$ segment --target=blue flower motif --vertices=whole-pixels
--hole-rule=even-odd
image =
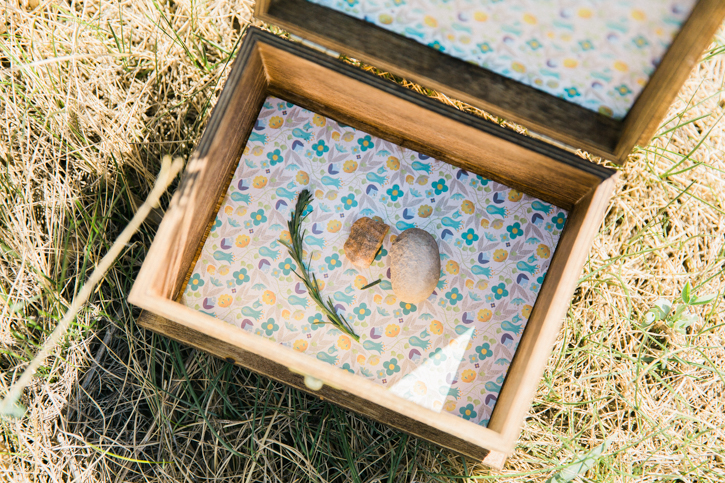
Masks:
[[[494,301],[494,299],[493,294],[486,294],[485,298],[488,303],[490,303]]]
[[[234,280],[236,284],[237,285],[241,285],[245,282],[249,281],[250,279],[249,275],[247,273],[247,269],[245,268],[240,268],[240,270],[233,273]]]
[[[463,295],[459,292],[458,288],[454,287],[453,289],[445,294],[445,297],[449,300],[451,305],[455,305],[460,301],[463,299]]]
[[[561,229],[563,228],[566,221],[566,217],[564,213],[559,213],[552,218],[552,222],[556,225],[557,229]]]
[[[515,223],[507,227],[506,229],[509,234],[511,239],[513,240],[517,238],[518,237],[523,235],[523,230],[521,227],[519,222],[515,222]]]
[[[312,213],[313,209],[312,205],[310,204],[303,210],[302,217],[305,217],[311,213]]]
[[[348,210],[354,207],[358,207],[358,203],[355,199],[355,195],[351,193],[347,196],[342,197],[341,200],[343,204],[343,209]]]
[[[624,96],[631,93],[632,91],[626,85],[622,84],[614,89],[614,90],[622,96]]]
[[[493,51],[493,48],[488,43],[484,42],[485,43],[477,44],[477,46],[481,52],[485,54]]]
[[[388,251],[383,247],[378,253],[375,258],[375,261],[379,261],[383,259],[382,258],[388,254]]]
[[[386,374],[385,375],[385,370],[378,370],[376,374],[378,379],[380,379],[384,378]]]
[[[385,192],[390,196],[391,201],[395,202],[396,201],[404,194],[398,184],[394,185]]]
[[[215,221],[211,228],[211,231],[215,231],[218,227],[222,226],[222,221],[217,217],[215,220]]]
[[[251,219],[254,225],[257,226],[267,221],[267,217],[266,217],[263,209],[260,209],[255,212],[251,213]]]
[[[314,153],[315,154],[319,157],[325,155],[323,154],[329,151],[329,147],[325,144],[324,140],[319,140],[316,144],[312,145],[312,149]]]
[[[490,180],[479,175],[476,175],[476,177],[482,186],[485,186],[489,184]]]
[[[496,300],[500,300],[500,299],[509,295],[509,293],[504,282],[501,283],[492,287],[492,292]]]
[[[404,314],[407,315],[411,313],[411,312],[415,312],[417,309],[416,305],[408,303],[402,302],[400,304],[401,309],[402,309]]]
[[[358,0],[345,0],[349,7],[353,7],[359,3]]]
[[[322,315],[319,312],[314,315],[309,317],[308,320],[311,330],[317,330],[323,327],[324,323]]]
[[[398,364],[398,362],[397,358],[393,358],[388,361],[384,362],[383,367],[384,367],[387,374],[388,375],[392,375],[398,372],[400,372],[401,368]]]
[[[443,348],[438,348],[433,352],[431,353],[430,358],[436,366],[440,365],[441,363],[447,359],[447,357],[445,353],[442,349]]]
[[[432,184],[432,188],[434,189],[436,195],[440,195],[441,193],[449,191],[448,190],[448,186],[447,188],[446,181],[442,178]]]
[[[349,364],[350,363],[345,363],[341,368],[344,370],[348,371],[349,373],[354,374],[354,371]]]
[[[357,316],[359,320],[364,320],[367,316],[371,314],[371,310],[367,307],[366,303],[362,303],[357,307],[355,308],[353,312],[353,316]]]
[[[481,345],[476,347],[476,352],[478,355],[478,359],[482,361],[492,356],[493,356],[493,351],[492,351],[489,343],[484,343]]]
[[[644,37],[640,35],[641,36],[638,36],[633,39],[633,43],[638,47],[641,48],[646,46],[649,45],[649,41]]]
[[[267,336],[271,336],[275,331],[279,329],[279,327],[275,322],[273,318],[269,318],[267,322],[262,324],[262,330],[264,330]]]
[[[470,420],[478,416],[472,403],[470,403],[465,406],[461,408],[459,408],[459,412],[461,415],[461,417],[467,420]]]
[[[338,267],[342,266],[342,264],[337,253],[336,253],[325,258],[325,262],[327,263],[327,268],[331,271]]]
[[[360,150],[364,152],[365,151],[374,147],[374,143],[373,143],[370,135],[367,135],[357,141],[360,147]]]
[[[445,47],[438,41],[434,41],[434,42],[428,44],[428,46],[432,48],[441,52],[443,52],[445,51]]]
[[[582,40],[584,41],[579,41],[579,44],[583,51],[586,51],[594,49],[594,46],[592,42],[588,40]]]
[[[564,90],[568,97],[573,98],[579,96],[580,96],[580,94],[578,90],[574,87],[570,87],[565,89]]]
[[[290,275],[292,271],[296,270],[296,266],[293,262],[291,258],[288,257],[278,265],[280,269],[284,274],[286,276]]]
[[[532,39],[527,42],[526,42],[532,50],[536,50],[542,47],[542,45],[539,41],[535,39]]]
[[[546,231],[551,232],[553,231],[554,227],[553,223],[547,222],[544,227]]]
[[[465,243],[469,246],[470,246],[475,242],[479,240],[479,235],[476,234],[473,228],[469,228],[466,232],[462,233],[461,237]]]
[[[227,282],[226,283],[228,288],[233,288],[235,284],[235,282],[232,278],[231,280],[227,280]]]
[[[194,274],[190,279],[188,283],[189,288],[193,291],[196,291],[206,283],[204,281],[199,274]]]
[[[267,157],[271,165],[273,166],[284,161],[284,158],[283,158],[279,149],[274,150],[274,151],[267,154]]]

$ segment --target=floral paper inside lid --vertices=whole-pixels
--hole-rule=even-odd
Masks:
[[[437,411],[445,411],[486,426],[567,218],[565,211],[497,183],[375,137],[271,96],[264,105],[183,295],[182,303],[243,329],[383,385],[400,396]],[[441,277],[434,294],[416,306],[397,300],[391,288],[388,254],[393,238],[412,226],[424,229],[436,239],[441,257]],[[331,296],[339,313],[344,315],[360,339],[358,343],[327,323],[294,273],[296,265],[278,239],[288,240],[287,222],[303,187],[313,192],[312,211],[302,225],[308,230],[303,242],[325,299]],[[371,267],[360,272],[346,258],[342,248],[353,222],[362,216],[377,217],[392,227]],[[364,290],[360,288],[378,279],[383,282]]]
[[[618,120],[624,118],[646,84],[697,0],[389,0],[309,0],[314,3],[333,9],[430,46],[449,55],[474,63],[499,74]]]

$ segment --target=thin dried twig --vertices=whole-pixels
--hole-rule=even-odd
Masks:
[[[10,389],[0,404],[0,414],[21,418],[25,411],[18,403],[23,390],[27,387],[38,368],[42,365],[46,358],[56,347],[65,335],[70,325],[80,310],[87,301],[96,286],[103,278],[116,259],[126,247],[131,238],[141,225],[153,208],[157,206],[161,196],[182,168],[183,162],[182,158],[177,158],[172,162],[170,156],[165,156],[162,162],[162,166],[153,189],[132,219],[124,229],[94,270],[73,301],[63,317],[20,377]]]

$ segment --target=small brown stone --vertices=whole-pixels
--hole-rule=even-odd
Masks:
[[[350,234],[344,245],[344,250],[347,257],[357,268],[366,268],[371,264],[383,242],[385,236],[389,230],[389,226],[384,223],[376,221],[366,216],[355,221],[352,226]]]

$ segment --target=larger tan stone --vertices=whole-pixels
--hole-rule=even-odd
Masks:
[[[391,281],[393,290],[398,299],[406,303],[417,304],[427,299],[435,289],[440,277],[440,257],[438,245],[432,235],[422,229],[412,228],[401,233],[392,244],[390,255],[391,259]]]

